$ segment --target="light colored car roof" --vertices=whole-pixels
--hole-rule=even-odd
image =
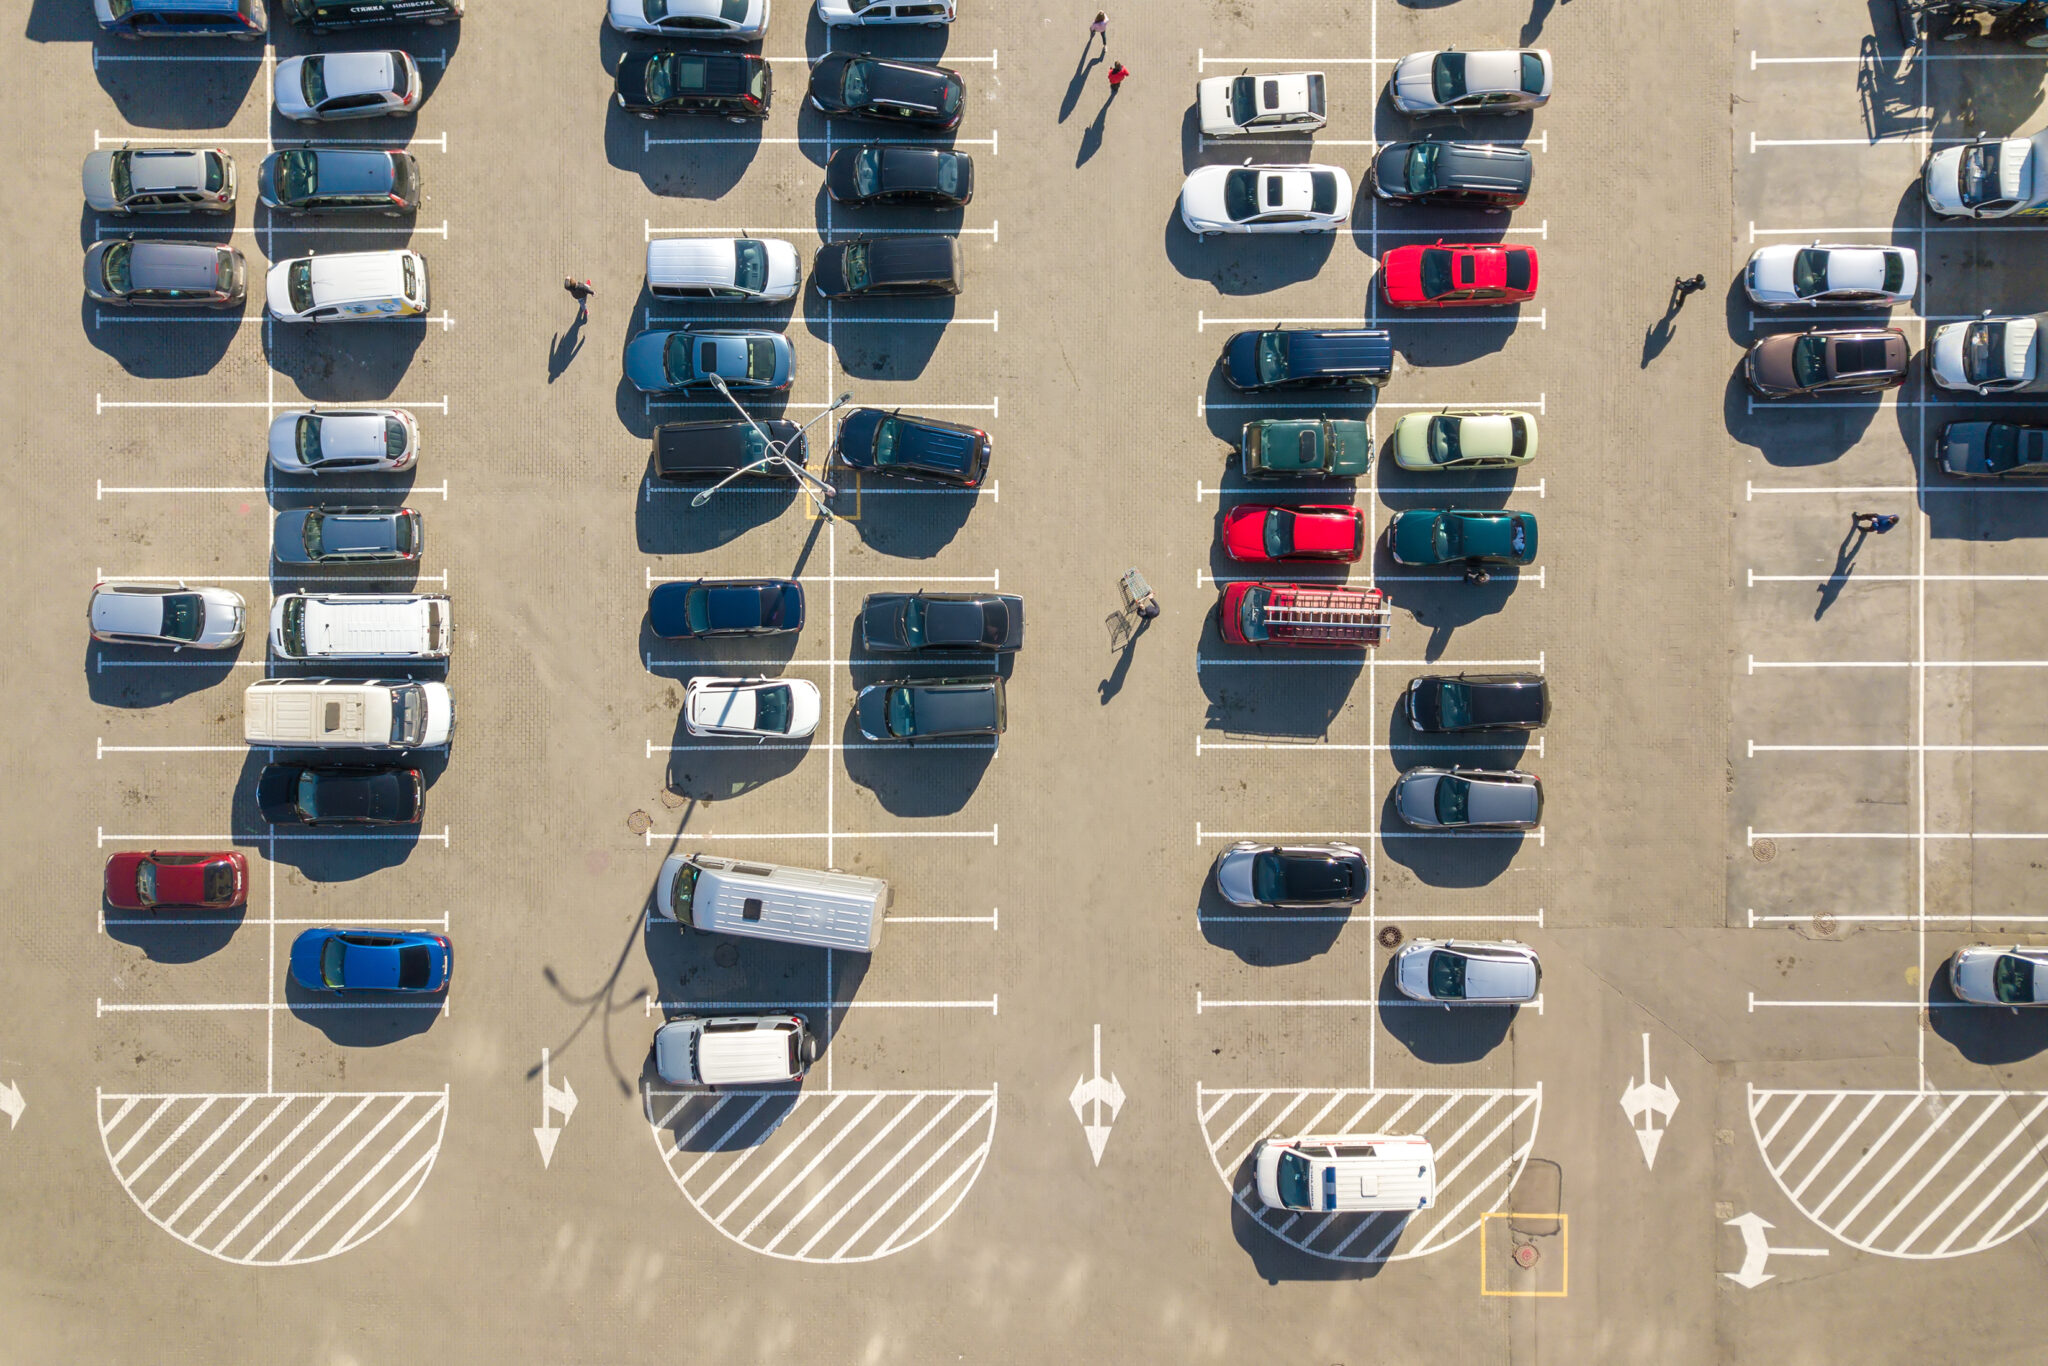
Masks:
[[[1468,91],[1477,92],[1521,91],[1520,70],[1521,50],[1489,50],[1466,52],[1465,74]]]
[[[1458,434],[1460,450],[1467,456],[1481,458],[1508,458],[1513,451],[1513,428],[1510,415],[1503,413],[1462,416],[1459,420]]]
[[[91,625],[94,630],[111,634],[153,636],[160,634],[163,624],[163,602],[168,590],[158,586],[129,586],[109,584],[101,587],[93,595],[90,606]]]
[[[166,289],[211,290],[216,287],[219,257],[224,248],[208,242],[134,241],[130,261],[130,278],[134,289]]]
[[[329,97],[392,91],[397,68],[389,51],[323,53],[321,72]]]
[[[802,679],[698,679],[692,679],[687,691],[690,723],[705,728],[752,730],[758,726],[757,698],[765,689],[786,688],[790,693],[789,735],[807,735],[816,727],[819,711],[816,685]]]

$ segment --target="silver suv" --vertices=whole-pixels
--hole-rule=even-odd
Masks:
[[[229,308],[242,306],[246,293],[246,268],[240,252],[230,247],[212,243],[123,238],[98,242],[84,255],[84,289],[96,301],[117,305]]]
[[[223,150],[172,148],[133,149],[125,145],[119,149],[95,151],[84,160],[81,174],[82,192],[88,208],[98,212],[122,214],[153,212],[232,212],[236,201],[237,179],[233,159]]]

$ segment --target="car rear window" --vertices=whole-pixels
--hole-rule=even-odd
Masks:
[[[743,22],[747,16],[750,0],[723,0],[719,16],[729,23],[737,24]]]
[[[1541,94],[1543,87],[1543,63],[1541,57],[1534,53],[1524,52],[1520,57],[1521,87],[1524,92],[1531,94]]]
[[[1888,292],[1896,293],[1901,291],[1904,283],[1905,265],[1903,255],[1897,252],[1886,252],[1884,258],[1883,288]]]
[[[384,421],[387,457],[396,458],[404,453],[407,444],[408,434],[405,425],[396,418],[388,417]]]
[[[406,945],[399,950],[399,963],[398,984],[401,989],[423,989],[431,979],[431,953],[425,945]]]
[[[958,112],[961,108],[964,96],[964,83],[956,76],[948,76],[940,108],[949,115]]]
[[[1529,252],[1518,250],[1507,253],[1505,263],[1505,276],[1507,284],[1512,288],[1518,290],[1526,290],[1530,287],[1532,258]]]
[[[410,90],[410,73],[405,63],[394,56],[393,65],[394,70],[392,88],[393,93],[400,97],[406,96]]]
[[[1332,213],[1337,209],[1338,189],[1336,176],[1330,172],[1319,171],[1311,173],[1312,199],[1311,208],[1313,212],[1320,214]]]

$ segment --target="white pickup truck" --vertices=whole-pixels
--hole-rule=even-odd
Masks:
[[[270,649],[277,658],[296,660],[384,662],[389,661],[447,659],[452,641],[449,597],[444,594],[392,594],[290,593],[277,596],[271,610]]]
[[[1928,158],[1923,183],[1928,206],[1939,216],[1975,219],[2048,216],[2048,130],[2028,136],[2001,137],[1981,136],[1967,144],[1941,149]]]

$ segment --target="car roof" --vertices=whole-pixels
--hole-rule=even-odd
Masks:
[[[1439,149],[1436,171],[1439,179],[1456,182],[1453,188],[1508,188],[1525,191],[1530,187],[1533,173],[1533,157],[1526,148],[1480,143],[1443,142],[1435,144]]]
[[[1464,55],[1467,89],[1474,92],[1521,91],[1520,74],[1522,52],[1518,50],[1467,51]]]
[[[997,682],[990,679],[967,683],[938,684],[914,681],[905,685],[914,691],[916,722],[919,735],[943,731],[993,728],[998,715]]]
[[[395,64],[389,51],[358,51],[320,54],[322,62],[321,71],[329,96],[390,90],[394,82]]]
[[[942,235],[902,235],[866,239],[870,275],[879,283],[949,279],[954,275],[957,248],[955,239]]]
[[[136,149],[129,152],[129,173],[132,186],[136,192],[162,192],[203,189],[206,173],[204,151],[191,149]]]
[[[311,278],[315,307],[398,294],[402,289],[402,250],[350,252],[310,256]]]
[[[137,590],[122,585],[104,585],[94,593],[91,603],[91,623],[94,629],[112,634],[156,636],[162,633],[165,600],[170,591]]]
[[[179,289],[210,290],[216,287],[219,256],[226,248],[206,242],[133,241],[130,259],[130,279],[134,289]]]
[[[883,102],[935,109],[939,107],[942,92],[952,73],[943,69],[883,58],[862,56],[870,69],[868,85],[870,103]]]
[[[393,164],[390,152],[348,148],[319,147],[302,149],[280,148],[280,153],[297,150],[310,152],[316,158],[317,176],[317,193],[323,196],[386,193],[393,183]]]

